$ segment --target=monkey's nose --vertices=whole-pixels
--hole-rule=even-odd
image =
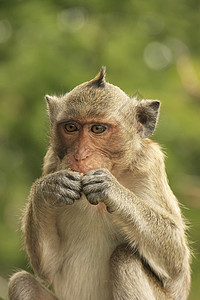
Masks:
[[[85,152],[81,152],[83,153],[79,152],[75,154],[74,157],[76,161],[80,161],[84,160],[89,157],[89,153]]]

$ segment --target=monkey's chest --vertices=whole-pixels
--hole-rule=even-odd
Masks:
[[[57,276],[55,279],[54,284],[55,291],[59,299],[84,300],[94,299],[97,300],[112,300],[110,273],[110,258],[116,247],[120,244],[120,240],[117,228],[111,215],[101,205],[96,207],[84,203],[77,203],[69,208],[65,214],[63,213],[61,222],[65,229],[65,232],[63,236],[64,261],[61,272]]]

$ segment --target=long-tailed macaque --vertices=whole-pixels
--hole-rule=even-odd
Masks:
[[[184,300],[188,297],[190,286],[190,254],[185,233],[185,226],[177,201],[168,184],[162,152],[158,144],[148,139],[153,132],[157,122],[160,102],[156,100],[140,100],[130,98],[119,88],[105,81],[105,69],[103,66],[100,72],[92,81],[81,84],[62,97],[46,96],[50,123],[50,144],[44,162],[42,177],[33,184],[23,218],[23,229],[26,249],[37,278],[24,271],[20,271],[11,277],[9,285],[9,300],[23,299],[68,300],[163,300],[167,299]],[[46,287],[51,285],[51,291]]]

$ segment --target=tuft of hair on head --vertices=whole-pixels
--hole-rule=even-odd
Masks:
[[[106,82],[105,78],[106,74],[106,67],[104,66],[102,66],[99,73],[98,72],[97,76],[87,83],[90,85],[95,85],[99,87],[104,87]]]

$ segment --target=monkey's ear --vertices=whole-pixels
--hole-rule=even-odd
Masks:
[[[136,115],[137,127],[137,131],[140,135],[142,138],[146,138],[153,134],[158,118],[160,103],[159,101],[155,100],[141,100],[136,107]]]
[[[106,82],[105,79],[106,71],[106,67],[104,66],[102,66],[100,70],[100,71],[95,78],[88,82],[89,85],[97,85],[98,87],[102,87],[104,86]]]
[[[50,118],[54,116],[55,116],[56,110],[57,112],[57,108],[58,98],[56,96],[52,96],[46,95],[45,98],[47,104],[47,108],[48,112]]]

